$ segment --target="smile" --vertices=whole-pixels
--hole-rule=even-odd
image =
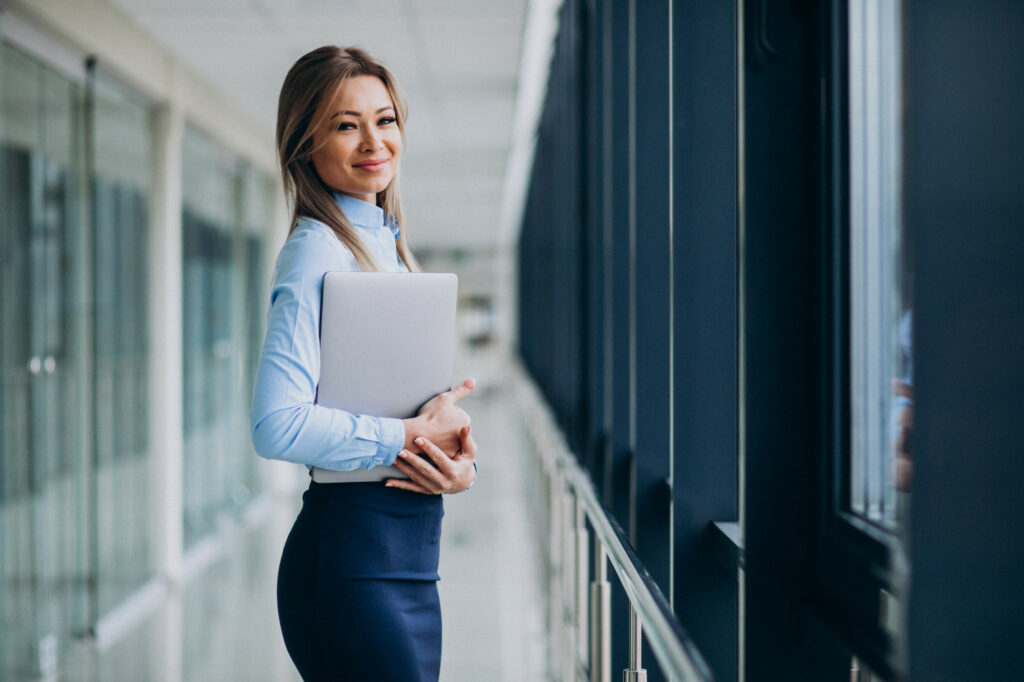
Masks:
[[[376,172],[385,168],[388,164],[388,159],[373,159],[355,164],[354,167],[367,172]]]

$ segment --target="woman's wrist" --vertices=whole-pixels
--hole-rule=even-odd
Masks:
[[[412,452],[416,452],[420,449],[414,443],[415,438],[425,435],[423,426],[423,418],[420,416],[413,418],[402,419],[405,430],[405,437],[404,448]]]

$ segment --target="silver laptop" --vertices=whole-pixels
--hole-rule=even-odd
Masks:
[[[408,418],[415,416],[422,405],[434,396],[451,388],[455,335],[457,276],[449,273],[330,272],[324,275],[320,333],[321,363],[316,402],[321,405],[382,417]],[[312,467],[313,480],[319,482],[379,481],[389,478],[407,478],[394,466],[379,466],[374,468],[340,472]]]

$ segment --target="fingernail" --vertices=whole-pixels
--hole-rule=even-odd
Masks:
[[[406,458],[407,456],[407,454],[405,450],[403,450],[398,453],[398,456],[402,458]]]
[[[423,444],[423,440],[421,437],[417,437],[414,441],[417,445],[421,445]]]
[[[393,484],[389,483],[387,483],[386,482],[385,487],[393,487]]]

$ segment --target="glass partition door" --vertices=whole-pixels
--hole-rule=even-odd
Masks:
[[[150,170],[152,166],[152,121],[149,105],[113,79],[94,69],[89,74],[91,118],[90,179],[93,245],[94,353],[92,386],[95,408],[95,502],[96,581],[99,616],[105,615],[153,576],[151,532],[148,420],[149,358],[147,257],[149,222]]]
[[[47,68],[13,46],[2,45],[0,85],[0,220],[0,317],[0,369],[3,383],[0,395],[0,543],[0,677],[18,679],[55,673],[66,640],[86,627],[90,612],[87,495],[89,402],[84,393],[86,374],[87,292],[81,209],[81,84]]]

